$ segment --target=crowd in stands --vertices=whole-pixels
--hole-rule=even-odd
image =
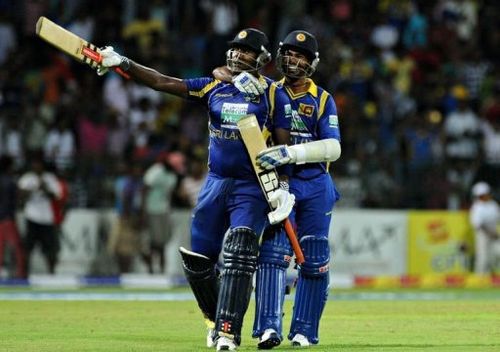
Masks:
[[[500,21],[500,7],[495,0],[450,0],[428,1],[391,0],[264,0],[246,1],[224,0],[118,0],[98,1],[0,0],[0,154],[14,158],[16,175],[24,174],[32,158],[42,155],[69,184],[69,207],[113,207],[115,183],[124,171],[129,172],[135,167],[145,170],[162,155],[178,178],[173,205],[189,207],[196,194],[188,187],[179,188],[199,173],[207,151],[207,118],[203,109],[186,101],[153,91],[112,73],[100,78],[87,66],[76,62],[35,37],[35,24],[39,16],[44,15],[98,46],[111,45],[119,52],[138,62],[170,75],[183,78],[211,75],[212,69],[226,63],[222,60],[228,41],[240,28],[255,27],[267,32],[274,54],[280,40],[291,30],[301,28],[309,31],[318,37],[321,61],[314,80],[334,95],[338,109],[342,140],[342,157],[330,169],[342,196],[339,207],[413,209],[466,209],[470,203],[470,186],[480,180],[488,182],[498,198],[500,167]],[[279,73],[271,63],[263,70],[265,75],[279,80]]]

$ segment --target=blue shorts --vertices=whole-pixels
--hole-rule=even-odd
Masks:
[[[290,178],[290,192],[296,196],[296,202],[293,210],[290,216],[291,221],[296,224],[299,238],[306,235],[323,236],[328,235],[333,207],[339,195],[334,186],[331,176],[326,173],[313,178],[305,180],[298,178]]]
[[[193,251],[207,256],[216,261],[221,250],[225,232],[230,228],[244,226],[253,229],[259,237],[268,223],[267,214],[270,210],[257,180],[245,180],[229,178],[225,178],[209,173],[199,195],[197,204],[193,211],[191,229],[191,246]]]

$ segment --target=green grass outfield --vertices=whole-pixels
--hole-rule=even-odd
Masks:
[[[101,290],[51,291],[42,291],[15,289],[0,289],[0,351],[107,351],[209,351],[205,346],[205,331],[201,316],[194,301],[148,300],[137,300],[141,293],[153,300],[158,293],[185,294],[185,290],[158,291],[105,289]],[[311,347],[310,351],[500,351],[500,289],[486,290],[413,290],[383,291],[337,290],[333,292],[324,312],[320,333],[320,345]],[[241,351],[256,351],[256,340],[250,338],[254,304],[253,300],[245,320]],[[76,301],[67,296],[62,300],[50,300],[52,293],[56,299],[65,292],[81,294]],[[108,295],[104,300],[85,300],[85,295],[94,293]],[[12,299],[23,294],[28,294],[35,298],[40,294],[49,294],[42,300],[34,300],[27,296],[22,300]],[[290,312],[292,303],[289,299],[286,303],[285,327],[289,326]],[[295,351],[286,341],[274,351]],[[133,294],[124,300],[121,294]]]

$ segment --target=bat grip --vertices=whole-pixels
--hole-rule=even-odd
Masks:
[[[82,54],[86,57],[95,62],[99,64],[102,62],[102,56],[99,52],[88,47],[83,46],[82,50]],[[130,75],[124,71],[119,67],[112,67],[111,69],[126,79],[130,79]]]
[[[283,221],[285,231],[286,233],[292,246],[293,250],[295,254],[297,264],[300,265],[305,261],[304,255],[301,248],[297,238],[297,236],[293,227],[289,219],[288,218]]]
[[[127,79],[127,80],[131,78],[129,74],[124,71],[119,67],[113,67],[113,71],[114,71],[126,79]]]

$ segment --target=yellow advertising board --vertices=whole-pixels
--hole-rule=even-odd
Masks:
[[[408,242],[409,274],[452,274],[467,273],[470,269],[472,246],[472,234],[467,211],[410,211],[408,221]]]

